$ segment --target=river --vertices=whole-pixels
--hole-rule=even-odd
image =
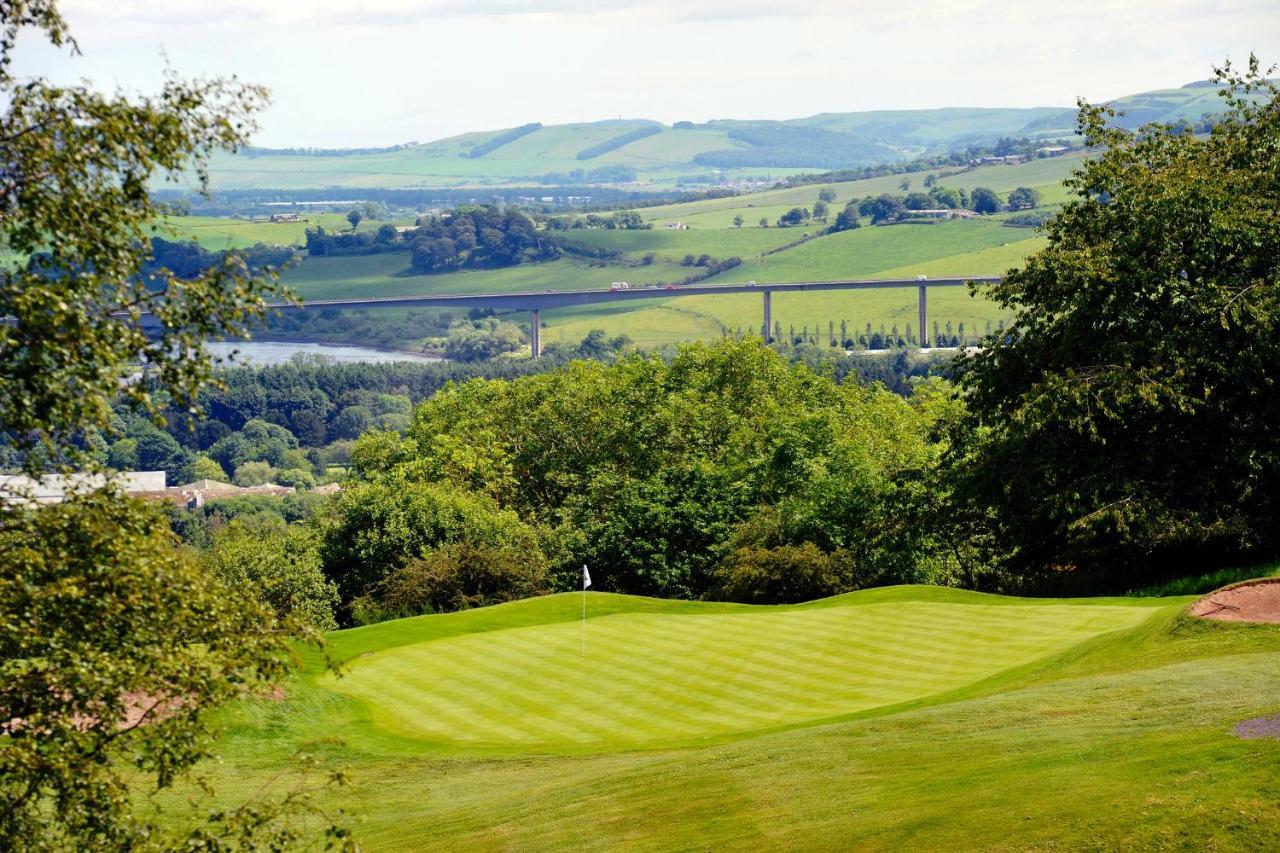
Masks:
[[[225,358],[233,351],[238,351],[235,363],[256,366],[269,366],[289,363],[294,355],[300,353],[323,356],[337,363],[438,362],[445,359],[421,354],[345,345],[334,345],[305,342],[255,341],[207,342],[208,350],[216,356]]]

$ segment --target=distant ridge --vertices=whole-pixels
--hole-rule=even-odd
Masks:
[[[797,172],[820,172],[876,166],[992,145],[1002,138],[1040,140],[1047,145],[1076,136],[1076,110],[1072,107],[949,107],[945,108],[821,113],[787,120],[716,119],[704,122],[678,121],[672,126],[646,119],[621,119],[554,125],[532,122],[511,128],[468,133],[424,143],[365,149],[249,149],[238,155],[216,157],[210,173],[216,189],[363,188],[483,188],[545,185],[544,176],[556,176],[559,182],[588,185],[596,174],[609,183],[662,191],[714,186],[730,181],[745,186],[766,185]],[[1195,122],[1225,109],[1214,82],[1201,80],[1175,88],[1138,93],[1113,100],[1108,105],[1124,113],[1119,123],[1130,128],[1150,122]]]

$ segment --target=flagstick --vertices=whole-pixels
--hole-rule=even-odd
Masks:
[[[582,657],[585,658],[586,640],[586,583],[584,578],[582,597],[582,611],[583,615],[582,628]]]

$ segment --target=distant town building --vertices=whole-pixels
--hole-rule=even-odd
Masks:
[[[973,217],[977,215],[974,211],[966,209],[957,209],[942,208],[934,209],[904,210],[898,222],[909,222],[913,220],[925,219],[943,221],[953,219],[963,219]]]
[[[280,497],[296,493],[296,488],[269,483],[250,487],[241,487],[228,483],[207,479],[167,488],[165,471],[144,471],[140,472],[120,472],[112,475],[111,480],[126,494],[140,499],[167,502],[188,509],[195,509],[216,498],[238,495],[265,495]],[[101,488],[108,480],[103,474],[80,474],[62,475],[52,474],[35,479],[20,475],[0,475],[0,502],[11,504],[57,504],[66,499],[69,494]]]
[[[688,225],[681,222],[669,222],[667,223],[663,223],[662,228],[669,230],[688,230]]]
[[[1011,165],[1025,162],[1027,159],[1026,155],[1016,154],[1001,156],[985,156],[970,160],[970,165]]]
[[[0,501],[7,503],[28,503],[51,504],[61,503],[68,494],[100,488],[106,483],[106,476],[99,474],[73,474],[69,475],[50,474],[41,477],[37,480],[21,475],[0,475]],[[111,479],[126,493],[137,495],[165,491],[165,471],[121,472]]]
[[[270,222],[296,222],[301,220],[300,214],[295,213],[273,213],[270,217]]]
[[[214,480],[205,479],[166,489],[158,493],[147,493],[138,495],[145,499],[166,501],[187,509],[194,509],[204,506],[207,502],[218,498],[245,495],[264,495],[280,497],[296,493],[296,487],[276,485],[271,483],[249,487],[242,487]]]
[[[1056,156],[1065,153],[1071,149],[1067,146],[1044,146],[1036,150],[1037,155],[1043,157]]]

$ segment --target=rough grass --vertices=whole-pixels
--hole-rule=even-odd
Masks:
[[[1153,597],[1184,595],[1202,595],[1228,585],[1255,578],[1280,576],[1280,565],[1269,565],[1228,568],[1202,574],[1170,580],[1134,591],[1130,595]]]
[[[288,685],[286,702],[244,703],[231,713],[212,780],[229,802],[289,782],[292,757],[301,748],[325,767],[351,773],[351,787],[318,793],[322,806],[347,810],[368,849],[827,849],[1271,849],[1280,844],[1280,741],[1235,739],[1235,721],[1280,710],[1280,627],[1205,622],[1182,615],[1189,599],[1021,600],[918,587],[872,590],[791,608],[765,608],[594,595],[589,599],[588,658],[578,656],[580,597],[568,594],[463,613],[398,621],[330,635],[330,654],[349,663],[348,675],[335,683],[310,655],[308,671]],[[188,790],[161,801],[175,817]]]

